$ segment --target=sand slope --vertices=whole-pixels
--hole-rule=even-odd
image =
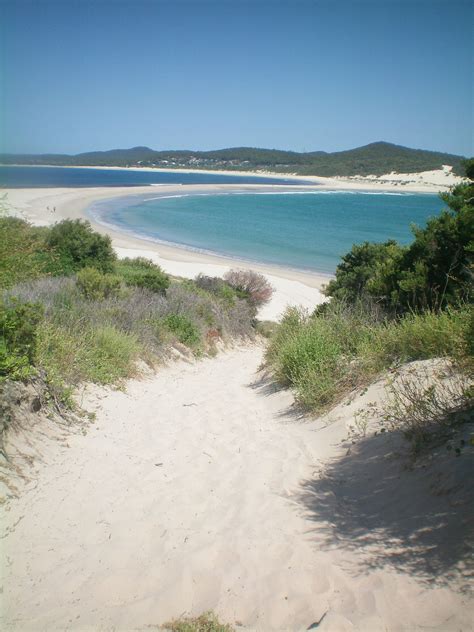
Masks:
[[[333,410],[331,425],[299,420],[288,391],[276,391],[257,372],[263,354],[259,346],[240,347],[197,363],[179,362],[146,379],[130,381],[125,392],[88,387],[82,397],[86,408],[97,412],[97,419],[86,435],[71,435],[68,447],[59,445],[38,468],[36,476],[20,499],[11,503],[3,520],[10,533],[2,539],[3,630],[96,630],[142,630],[176,616],[215,609],[222,619],[255,630],[303,630],[322,619],[319,629],[332,632],[356,631],[470,630],[472,602],[462,590],[462,578],[444,582],[444,571],[438,566],[429,577],[414,564],[384,556],[384,540],[399,538],[398,547],[405,547],[421,521],[413,522],[419,498],[426,498],[428,481],[410,476],[391,455],[391,446],[379,443],[348,464],[347,446],[341,447],[353,410],[376,396],[381,386],[375,386],[353,404]],[[457,524],[462,516],[449,514],[446,494],[430,500],[429,511]],[[377,536],[364,549],[364,531]],[[389,524],[377,519],[390,506]],[[420,516],[432,517],[423,505]],[[342,470],[332,459],[342,459]],[[357,478],[351,480],[352,464]]]

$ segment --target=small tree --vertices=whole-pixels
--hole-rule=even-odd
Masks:
[[[324,291],[326,295],[352,303],[366,295],[371,296],[386,302],[390,299],[391,287],[390,279],[399,262],[404,250],[395,240],[389,240],[384,243],[373,243],[367,242],[353,245],[351,251],[342,257],[342,262],[337,266],[336,278],[330,281]]]
[[[48,245],[54,248],[59,254],[64,274],[69,274],[77,271],[85,267],[92,267],[104,272],[112,272],[116,258],[109,235],[104,236],[92,230],[90,222],[82,220],[64,220],[52,227],[47,238]]]

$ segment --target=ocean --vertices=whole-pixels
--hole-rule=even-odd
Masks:
[[[317,191],[311,192],[294,191],[209,193],[197,195],[185,192],[173,195],[161,194],[156,190],[145,196],[129,196],[95,203],[87,211],[99,222],[150,240],[206,253],[212,253],[249,261],[266,263],[303,270],[332,274],[343,255],[356,243],[367,241],[381,242],[391,238],[407,245],[411,240],[410,224],[424,225],[429,217],[438,214],[444,203],[434,194]]]

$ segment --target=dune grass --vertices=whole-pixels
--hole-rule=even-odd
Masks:
[[[174,620],[165,624],[160,628],[168,632],[234,632],[234,628],[227,624],[220,623],[216,615],[211,610],[197,617],[187,617]]]
[[[322,313],[311,315],[304,311],[294,308],[288,309],[277,332],[270,341],[266,355],[266,363],[273,371],[278,381],[294,388],[298,400],[313,412],[320,412],[337,403],[354,387],[366,385],[383,370],[405,362],[436,357],[452,357],[461,362],[469,356],[469,335],[473,314],[472,307],[467,306],[438,313],[409,314],[403,318],[394,320],[384,319],[382,315],[362,304],[350,305],[334,301]]]

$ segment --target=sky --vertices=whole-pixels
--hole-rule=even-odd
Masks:
[[[157,149],[188,149],[199,150],[246,146],[308,151],[339,151],[382,140],[411,147],[468,155],[474,155],[473,92],[474,0],[280,0],[93,0],[0,0],[0,151],[18,153],[70,153],[145,145]]]

